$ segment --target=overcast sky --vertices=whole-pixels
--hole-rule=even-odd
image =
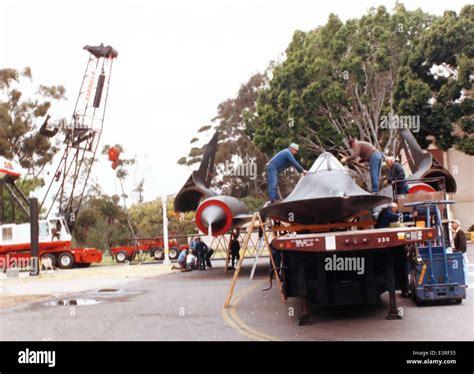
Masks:
[[[235,95],[240,87],[252,74],[263,70],[285,50],[295,30],[307,31],[325,23],[330,13],[335,13],[343,20],[361,16],[372,6],[384,5],[391,10],[396,1],[358,1],[246,0],[126,1],[18,1],[0,0],[0,68],[10,67],[20,69],[26,66],[31,67],[35,84],[61,84],[66,86],[68,101],[52,110],[51,115],[70,118],[89,54],[81,48],[85,45],[110,44],[120,52],[112,76],[104,130],[100,144],[122,144],[128,156],[137,157],[138,165],[132,169],[128,188],[145,175],[146,200],[153,199],[162,194],[176,193],[189,175],[190,170],[175,163],[190,150],[189,141],[200,127],[209,123],[216,113],[217,104]],[[413,0],[403,2],[410,11],[419,7],[439,16],[447,7],[458,12],[468,1],[452,1]],[[93,175],[100,183],[106,193],[112,194],[121,192],[109,164],[103,155],[102,161],[94,166]]]

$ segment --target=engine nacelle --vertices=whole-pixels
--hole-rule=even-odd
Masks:
[[[196,212],[196,224],[202,232],[208,235],[217,236],[225,234],[233,227],[248,221],[248,210],[244,203],[233,197],[229,196],[215,196],[204,200],[199,206]]]

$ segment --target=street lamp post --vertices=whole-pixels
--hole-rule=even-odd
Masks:
[[[171,264],[171,262],[169,258],[169,246],[168,231],[168,227],[167,206],[167,197],[166,195],[162,195],[161,199],[162,203],[163,217],[163,234],[164,246],[165,254],[164,252],[165,257],[163,262],[166,266]]]

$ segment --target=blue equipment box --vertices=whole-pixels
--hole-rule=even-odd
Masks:
[[[466,294],[463,264],[463,257],[462,253],[446,253],[447,261],[448,279],[445,279],[445,270],[443,250],[443,246],[432,246],[432,264],[430,264],[428,247],[419,247],[418,251],[422,261],[423,262],[411,268],[411,288],[414,293],[415,300],[422,301],[449,300],[454,300],[460,302],[466,298]]]

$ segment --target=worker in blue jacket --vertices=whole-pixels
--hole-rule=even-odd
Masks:
[[[410,221],[417,216],[417,210],[413,214],[407,213],[398,213],[398,203],[392,202],[389,207],[383,208],[379,215],[376,223],[375,228],[389,228],[391,223],[400,222]]]
[[[405,173],[402,166],[397,162],[394,157],[387,157],[385,162],[388,169],[388,173],[387,180],[390,185],[395,181],[398,181],[397,190],[398,194],[407,194],[409,189],[407,184],[405,181]]]
[[[267,165],[268,185],[268,191],[270,202],[273,203],[279,199],[278,194],[278,174],[284,170],[292,166],[304,175],[307,175],[307,172],[294,157],[297,153],[299,149],[298,144],[292,143],[288,148],[283,150],[279,152],[271,159]]]

